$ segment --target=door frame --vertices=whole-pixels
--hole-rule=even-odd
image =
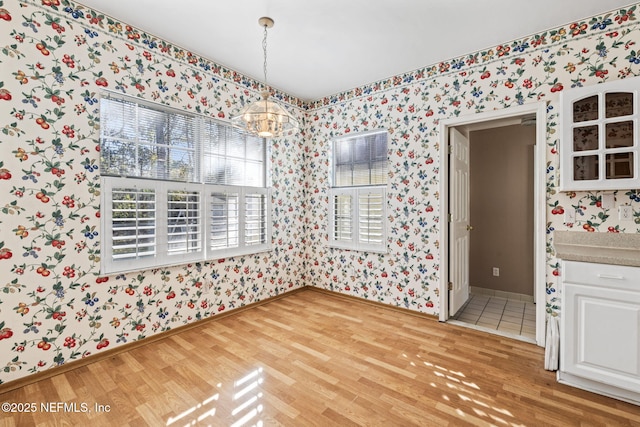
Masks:
[[[537,345],[544,347],[545,343],[546,283],[546,153],[547,103],[542,101],[504,109],[445,119],[440,122],[440,129],[441,141],[439,152],[440,160],[439,178],[440,182],[440,220],[441,226],[439,231],[440,251],[440,261],[439,302],[440,306],[439,321],[444,322],[449,319],[448,296],[449,269],[448,264],[449,242],[448,238],[449,184],[449,128],[467,125],[478,125],[486,122],[486,128],[494,127],[488,122],[499,120],[512,120],[512,124],[518,124],[524,116],[536,115],[536,147],[534,151],[534,297],[536,301],[536,341]]]

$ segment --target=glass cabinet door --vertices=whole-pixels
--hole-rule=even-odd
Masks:
[[[640,87],[640,77],[623,80],[570,90],[561,95],[563,107],[563,128],[561,146],[561,163],[560,178],[561,190],[568,191],[581,190],[603,190],[640,188],[640,181],[638,161],[638,124],[640,116],[638,112],[638,91]]]

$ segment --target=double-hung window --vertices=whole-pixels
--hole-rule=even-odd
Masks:
[[[260,252],[270,249],[271,239],[266,162],[267,153],[264,139],[247,135],[222,122],[186,112],[110,93],[100,99],[101,125],[102,247],[101,270],[103,274],[144,269]]]
[[[388,175],[387,156],[387,140],[388,136],[386,131],[373,131],[337,138],[333,142],[332,171],[332,186],[329,193],[329,245],[340,248],[374,252],[387,252],[386,231],[386,188]]]

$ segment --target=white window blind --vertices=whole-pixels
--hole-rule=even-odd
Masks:
[[[111,209],[103,209],[103,253],[101,269],[104,273],[136,270],[171,265],[178,263],[200,261],[204,259],[203,240],[204,225],[202,220],[201,185],[197,184],[130,178],[111,177],[102,181],[103,205]]]
[[[223,122],[116,94],[111,94],[100,99],[101,124],[102,244],[101,270],[103,274],[144,269],[253,253],[269,250],[271,245],[270,195],[267,185],[267,151],[264,139],[247,135]]]
[[[211,190],[208,204],[209,208],[209,219],[210,229],[208,233],[209,237],[210,253],[216,256],[229,256],[270,249],[269,215],[267,208],[267,201],[269,197],[269,190],[265,188],[224,186],[208,186]]]
[[[114,259],[127,259],[155,256],[157,248],[156,233],[157,210],[156,205],[156,194],[154,188],[138,188],[126,186],[111,189],[112,198],[111,203],[112,218],[111,222],[112,232],[112,251]]]
[[[249,246],[261,245],[264,244],[266,237],[265,211],[266,207],[266,194],[254,193],[250,193],[245,195],[244,199],[245,203],[245,244]]]
[[[196,142],[197,117],[177,112],[154,109],[144,105],[117,98],[101,98],[101,165],[102,173],[107,175],[141,177],[165,180],[188,181],[197,181]]]
[[[332,197],[333,203],[332,213],[333,215],[333,240],[352,243],[353,239],[353,219],[354,219],[352,206],[353,204],[353,191],[347,190],[335,191]]]
[[[352,187],[348,188],[331,188],[330,193],[330,215],[331,221],[329,242],[331,246],[347,249],[375,252],[386,252],[386,224],[385,219],[386,189],[382,187]]]
[[[374,132],[372,133],[362,134],[334,140],[334,187],[340,187],[387,184],[387,132]]]
[[[373,245],[379,245],[383,244],[384,230],[384,205],[386,202],[384,196],[384,191],[379,191],[379,189],[369,191],[361,189],[358,193],[358,209],[359,239],[362,244]]]
[[[332,171],[333,186],[330,190],[329,228],[330,232],[329,241],[330,246],[348,249],[377,252],[386,252],[386,186],[388,174],[387,157],[387,131],[375,131],[370,133],[352,135],[335,139],[333,144]]]
[[[204,183],[223,185],[264,186],[266,172],[265,167],[265,144],[262,138],[246,135],[234,128],[212,121],[207,121],[204,127],[204,139],[211,142],[203,147]]]
[[[201,207],[201,193],[196,191],[172,190],[167,193],[168,203],[167,217],[168,253],[171,255],[183,254],[187,253],[198,252],[202,250],[202,233],[203,229],[202,224]]]
[[[215,192],[211,194],[210,211],[210,219],[211,229],[209,238],[210,248],[213,251],[233,248],[237,248],[239,244],[239,193],[236,192],[226,193]]]

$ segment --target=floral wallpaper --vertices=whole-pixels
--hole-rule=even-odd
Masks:
[[[558,288],[561,272],[553,247],[553,231],[571,229],[589,232],[640,233],[640,190],[614,192],[617,204],[631,204],[635,222],[619,222],[616,210],[601,205],[602,192],[561,193],[557,191],[559,179],[559,95],[563,90],[640,75],[640,29],[636,5],[467,55],[449,60],[315,101],[309,105],[307,123],[308,143],[306,147],[309,194],[309,261],[307,275],[313,286],[434,315],[439,314],[439,279],[447,263],[439,255],[441,229],[447,220],[440,217],[439,171],[441,166],[439,124],[443,119],[547,100],[547,206],[546,312],[557,316],[561,306]],[[371,254],[329,248],[327,244],[328,184],[331,137],[384,127],[389,130],[391,145],[389,152],[390,167],[387,212],[390,229],[387,255]],[[576,209],[576,223],[564,224],[564,208]]]
[[[262,254],[104,277],[99,275],[101,228],[100,223],[99,93],[106,89],[226,120],[246,102],[258,98],[258,83],[80,5],[62,0],[25,1],[0,0],[0,60],[2,71],[0,82],[0,183],[0,384],[100,352],[303,286],[303,211],[291,201],[304,199],[304,187],[298,180],[302,166],[294,140],[277,140],[272,151],[273,251]],[[303,120],[304,114],[296,99],[275,93]]]
[[[273,219],[273,251],[262,254],[105,277],[99,275],[100,235],[99,93],[110,90],[224,119],[258,96],[258,82],[68,0],[0,0],[0,147],[4,154],[0,160],[0,384],[297,288],[310,285],[435,315],[439,314],[438,283],[443,263],[439,258],[440,209],[439,180],[439,122],[443,119],[543,100],[549,101],[547,139],[547,310],[553,314],[561,310],[557,291],[560,271],[552,246],[552,230],[573,228],[591,232],[640,233],[640,191],[617,191],[617,203],[631,203],[636,223],[619,222],[611,210],[602,208],[600,193],[558,193],[558,95],[563,89],[640,75],[640,27],[636,20],[637,5],[411,72],[308,103],[276,91],[276,95],[305,123],[300,135],[272,141]],[[327,247],[328,175],[331,137],[384,127],[390,133],[388,203],[389,253],[373,254],[334,249]],[[563,212],[568,206],[577,209],[576,224],[563,224]]]

